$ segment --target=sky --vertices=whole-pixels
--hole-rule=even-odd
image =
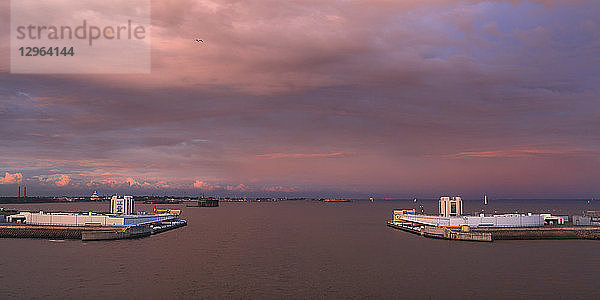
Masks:
[[[0,11],[0,196],[16,196],[17,186],[28,186],[28,195],[90,195],[95,190],[101,193],[254,196],[437,198],[442,195],[461,195],[466,198],[572,198],[600,197],[600,31],[599,1],[485,1],[289,0],[200,1],[182,0],[152,1],[151,74],[10,74],[10,9],[8,0],[1,0]]]

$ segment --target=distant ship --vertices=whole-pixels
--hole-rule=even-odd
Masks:
[[[178,199],[168,198],[170,199],[152,199],[146,200],[142,203],[147,204],[178,204],[182,203],[182,201]]]
[[[202,198],[196,202],[198,203],[194,205],[187,205],[187,207],[218,207],[219,205],[219,200],[212,197],[208,197],[210,198]]]
[[[349,199],[324,199],[320,201],[324,202],[351,202],[351,200]]]

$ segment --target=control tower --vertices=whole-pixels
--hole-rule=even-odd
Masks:
[[[455,197],[442,196],[439,201],[439,212],[440,216],[445,217],[454,216],[458,216],[462,215],[463,211],[462,198],[457,196]]]
[[[134,214],[134,200],[132,196],[123,196],[123,198],[119,198],[117,195],[113,195],[111,199],[111,207],[110,211],[112,214],[125,215],[130,215]]]

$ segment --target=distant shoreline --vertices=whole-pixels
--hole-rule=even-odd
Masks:
[[[5,204],[22,204],[45,203],[78,203],[87,202],[91,203],[96,202],[110,201],[108,198],[97,200],[90,200],[89,197],[79,196],[42,196],[24,197],[18,198],[14,197],[0,197],[0,205]],[[249,197],[245,200],[239,197],[224,197],[219,199],[220,202],[263,202],[286,201],[319,201],[323,202],[324,198],[296,197],[292,198],[270,197]],[[489,200],[494,202],[515,201],[588,201],[591,199],[579,198],[506,198],[502,199],[495,199]],[[141,202],[151,200],[177,199],[183,201],[196,201],[201,197],[166,196],[134,196],[135,201]],[[413,202],[413,199],[393,198],[376,198],[373,202],[402,201],[408,201]],[[437,202],[438,199],[418,199],[419,202]],[[372,202],[367,198],[352,198],[356,201],[365,202]],[[463,199],[464,201],[473,202],[482,201],[481,199]]]

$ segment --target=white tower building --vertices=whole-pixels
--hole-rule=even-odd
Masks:
[[[111,199],[111,207],[110,212],[114,214],[129,215],[134,214],[134,201],[132,196],[123,196],[123,198],[118,198],[118,196],[114,195]]]
[[[461,197],[452,197],[442,196],[439,201],[439,214],[444,217],[455,216],[460,216],[463,212],[463,208],[462,201]]]

